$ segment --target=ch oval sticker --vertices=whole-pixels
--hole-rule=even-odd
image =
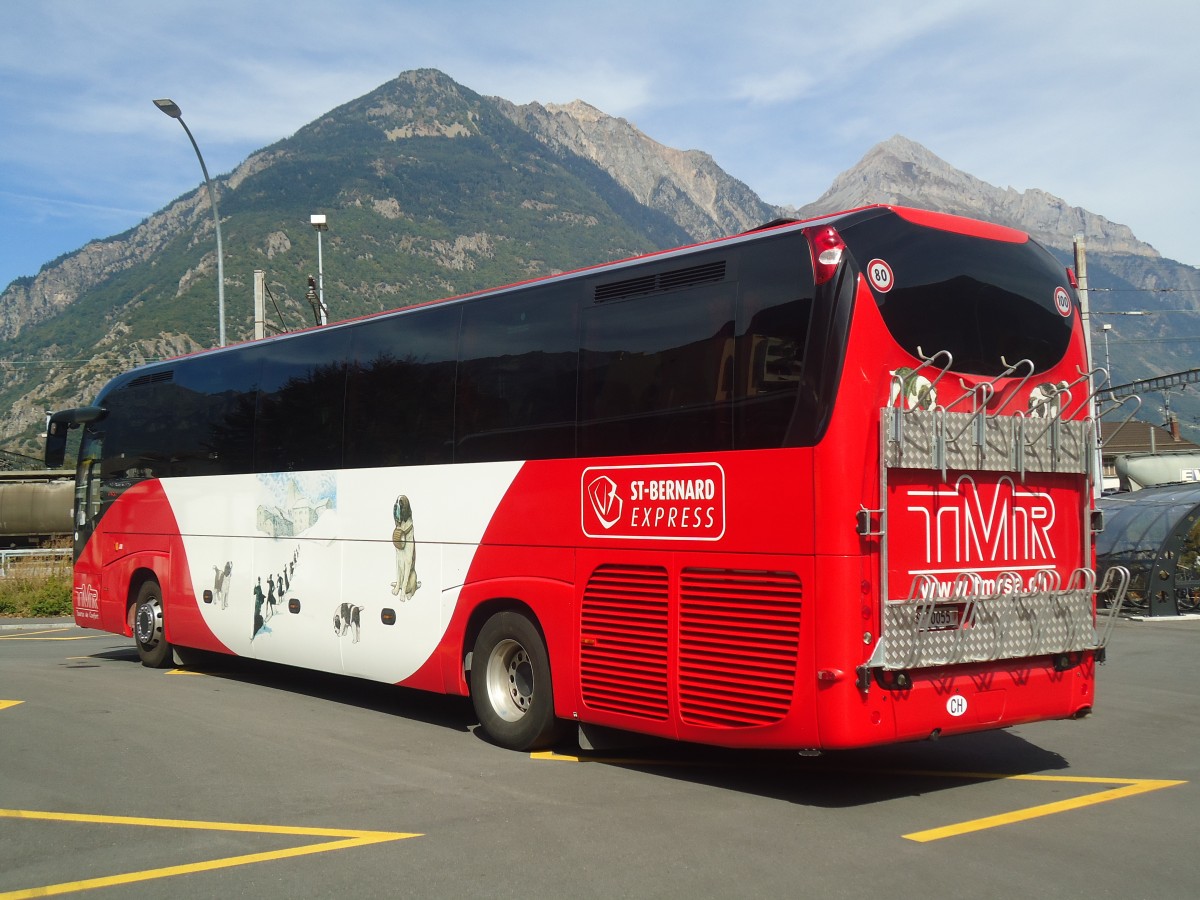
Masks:
[[[966,713],[968,706],[966,698],[959,694],[955,694],[948,699],[946,703],[947,712],[953,717],[960,717]]]

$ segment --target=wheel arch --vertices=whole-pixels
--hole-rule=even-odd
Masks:
[[[164,578],[154,567],[144,564],[134,566],[126,581],[126,591],[124,600],[125,614],[125,627],[127,636],[133,636],[132,621],[133,609],[142,586],[147,582],[154,581],[159,585],[160,590],[164,590],[163,586]]]
[[[538,631],[548,655],[554,688],[555,705],[560,711],[570,705],[568,701],[572,656],[568,639],[574,600],[574,586],[569,583],[548,579],[501,579],[489,584],[472,585],[472,594],[480,599],[471,601],[470,611],[466,618],[457,649],[456,674],[465,694],[469,694],[469,665],[474,647],[480,632],[486,622],[497,613],[513,611],[524,615]]]
[[[467,674],[471,668],[473,650],[482,629],[486,622],[496,614],[510,611],[520,613],[527,617],[542,637],[543,642],[546,642],[546,634],[538,615],[528,603],[515,597],[498,596],[483,601],[476,605],[469,615],[464,630],[459,655],[463,676],[469,685]],[[547,642],[547,651],[551,658],[551,669],[553,673],[553,654]]]

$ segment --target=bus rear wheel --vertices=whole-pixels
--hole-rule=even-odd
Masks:
[[[520,613],[508,611],[496,614],[485,623],[474,645],[470,682],[472,702],[483,731],[497,744],[509,749],[525,751],[543,748],[555,743],[562,734],[562,724],[554,716],[552,685],[548,654],[542,636],[530,620]]]
[[[132,629],[139,657],[144,666],[152,668],[164,668],[172,662],[171,645],[166,641],[163,624],[163,609],[161,588],[156,581],[148,581],[140,587],[132,612]]]

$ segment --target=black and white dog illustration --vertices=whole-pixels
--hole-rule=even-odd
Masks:
[[[406,495],[398,495],[393,507],[394,529],[392,535],[395,557],[396,579],[391,586],[393,595],[399,596],[402,602],[406,602],[414,595],[421,585],[417,578],[415,567],[415,542],[413,516],[410,502]]]
[[[359,643],[362,607],[344,601],[337,609],[333,617],[333,623],[335,634],[340,638],[348,633],[352,633],[352,643]]]
[[[227,608],[228,600],[229,585],[232,571],[232,561],[227,561],[223,569],[213,565],[214,573],[214,582],[213,593],[215,601],[219,604],[222,609]]]

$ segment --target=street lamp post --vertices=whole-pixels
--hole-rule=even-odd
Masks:
[[[1112,385],[1112,372],[1110,364],[1109,347],[1109,333],[1112,329],[1112,325],[1105,322],[1102,326],[1102,332],[1104,337],[1105,359],[1105,368],[1110,386]]]
[[[190,130],[182,118],[181,108],[170,99],[159,99],[152,102],[165,114],[179,121],[193,146],[201,167],[214,215],[217,247],[218,311],[219,346],[226,347],[224,284],[223,267],[223,251],[220,218],[216,195],[199,148]]]
[[[310,223],[317,233],[318,241],[318,291],[319,313],[319,324],[323,326],[327,324],[327,308],[324,301],[323,284],[323,267],[322,234],[328,227],[326,214],[312,214],[310,218]]]

